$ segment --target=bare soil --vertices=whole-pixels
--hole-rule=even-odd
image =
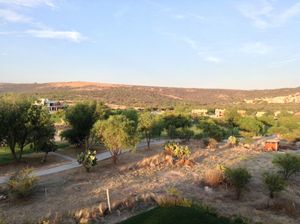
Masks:
[[[86,173],[82,167],[57,174],[41,177],[38,188],[35,194],[27,200],[13,201],[5,200],[0,202],[0,213],[2,213],[3,219],[9,223],[20,223],[24,222],[31,223],[49,219],[58,223],[75,223],[75,217],[85,216],[96,217],[106,200],[106,189],[110,189],[110,195],[113,206],[127,197],[135,198],[141,195],[150,194],[164,194],[169,188],[176,188],[182,196],[197,202],[202,202],[216,208],[219,213],[226,216],[240,215],[257,222],[277,224],[281,223],[290,224],[300,224],[300,176],[295,177],[290,181],[287,189],[278,196],[276,200],[270,201],[262,184],[261,173],[266,170],[274,169],[271,162],[275,152],[267,153],[241,148],[204,149],[199,146],[199,142],[194,141],[189,144],[193,152],[191,156],[195,163],[192,167],[186,166],[173,166],[164,164],[154,165],[153,161],[162,150],[162,146],[157,146],[150,150],[139,150],[133,153],[125,153],[121,155],[117,165],[113,165],[111,160],[101,161],[90,173]],[[247,167],[253,175],[247,191],[243,193],[242,198],[237,201],[232,190],[222,185],[207,192],[202,180],[206,170],[221,165]],[[117,210],[112,215],[101,218],[95,223],[115,223],[135,213],[135,210],[121,211]],[[149,166],[138,166],[137,164],[146,164],[149,159]]]

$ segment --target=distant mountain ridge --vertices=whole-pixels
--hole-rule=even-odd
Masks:
[[[174,105],[180,103],[188,103],[200,105],[223,104],[242,103],[247,101],[244,100],[255,100],[252,102],[256,104],[255,99],[269,99],[265,102],[274,103],[271,99],[277,97],[275,101],[284,97],[299,94],[300,92],[300,87],[294,88],[288,88],[264,90],[243,90],[221,89],[186,88],[166,87],[144,86],[131,85],[98,83],[90,82],[57,82],[53,83],[28,83],[24,84],[6,83],[0,83],[0,93],[17,93],[26,94],[65,100],[73,100],[95,99],[103,101],[107,103],[132,106],[151,106]],[[294,103],[299,103],[296,99]],[[282,103],[286,103],[283,99]]]

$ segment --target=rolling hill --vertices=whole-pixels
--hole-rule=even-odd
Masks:
[[[275,97],[280,97],[284,96],[295,95],[300,92],[300,87],[294,88],[288,88],[265,90],[242,90],[220,89],[183,88],[167,87],[142,86],[98,83],[88,82],[58,82],[56,83],[36,83],[28,84],[0,83],[0,94],[15,93],[29,95],[39,97],[44,97],[69,101],[74,101],[92,99],[100,100],[108,104],[145,107],[161,107],[181,105],[220,105],[241,104],[245,104],[246,100],[253,100],[256,104],[267,103],[260,99],[271,99]]]

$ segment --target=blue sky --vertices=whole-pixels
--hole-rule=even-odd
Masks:
[[[300,1],[286,0],[257,0],[253,1],[231,0],[216,1],[204,0],[138,0],[0,0],[0,82],[45,82],[68,81],[88,81],[148,85],[211,88],[257,89],[300,86]]]

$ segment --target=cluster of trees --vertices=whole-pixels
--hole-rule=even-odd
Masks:
[[[244,116],[239,115],[236,110],[227,110],[224,119],[215,119],[208,117],[192,117],[188,112],[167,112],[161,115],[149,111],[139,112],[133,109],[119,110],[112,110],[102,103],[96,102],[82,102],[67,108],[64,118],[71,128],[61,132],[61,137],[67,140],[72,144],[80,147],[84,147],[88,152],[97,142],[102,142],[111,153],[114,163],[117,163],[117,158],[123,148],[134,148],[140,139],[145,139],[149,150],[151,139],[164,135],[170,139],[181,139],[187,141],[192,138],[203,139],[212,139],[219,141],[226,139],[230,136],[249,138],[260,135],[273,134],[281,134],[291,140],[296,140],[300,135],[300,119],[288,113],[282,113],[276,118],[267,114],[259,118],[252,115]],[[32,101],[25,99],[1,99],[0,106],[0,141],[9,147],[15,160],[20,162],[25,147],[29,146],[38,151],[48,152],[55,150],[55,145],[53,140],[55,133],[54,122],[46,108],[32,104]]]
[[[41,151],[45,152],[44,161],[49,151],[54,151],[56,148],[54,141],[55,129],[53,122],[51,121],[51,117],[47,109],[41,106],[33,105],[31,101],[27,99],[2,99],[0,102],[0,141],[2,145],[7,145],[10,150],[15,161],[17,162],[21,161],[22,157],[25,147],[30,147],[36,151]]]

